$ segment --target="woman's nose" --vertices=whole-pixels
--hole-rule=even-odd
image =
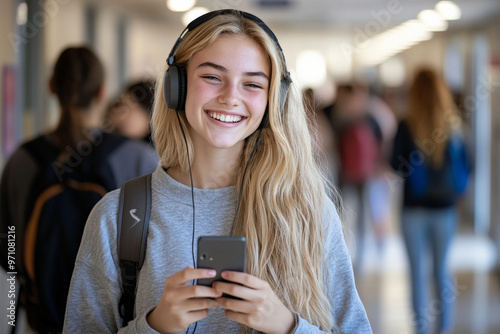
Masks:
[[[240,98],[238,89],[238,85],[233,83],[228,83],[224,85],[224,86],[221,90],[220,94],[218,98],[218,102],[229,106],[235,106],[239,105],[240,101]]]

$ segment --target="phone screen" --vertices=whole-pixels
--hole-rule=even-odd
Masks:
[[[222,271],[226,270],[243,272],[245,271],[246,257],[246,240],[244,237],[230,236],[202,236],[198,238],[197,259],[197,268],[215,269],[217,273],[215,277],[207,279],[201,279],[197,280],[197,284],[211,286],[214,281],[223,280],[220,275]]]

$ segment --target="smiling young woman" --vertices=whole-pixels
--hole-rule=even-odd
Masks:
[[[350,259],[343,237],[337,209],[327,196],[327,185],[314,156],[306,115],[299,86],[290,79],[281,48],[274,34],[261,20],[250,14],[234,10],[222,10],[209,13],[188,25],[169,55],[166,73],[158,80],[152,121],[154,139],[162,164],[152,175],[152,207],[144,265],[138,278],[135,317],[119,333],[172,333],[176,332],[225,333],[249,332],[282,333],[371,333],[371,328],[355,287]],[[122,325],[116,298],[120,295],[119,270],[116,249],[116,211],[119,193],[115,192],[101,202],[90,219],[77,262],[67,309],[66,328],[67,332],[82,331],[116,332]],[[226,282],[216,282],[211,286],[191,285],[191,281],[215,276],[214,271],[194,268],[195,237],[239,235],[247,238],[247,264],[245,273],[226,271],[221,274]],[[83,318],[96,320],[91,323],[76,321]],[[226,298],[224,293],[240,299]]]

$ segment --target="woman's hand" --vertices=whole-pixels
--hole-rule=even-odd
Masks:
[[[187,285],[188,282],[195,279],[208,278],[214,277],[216,274],[215,270],[203,269],[196,269],[189,266],[184,269],[174,274],[166,279],[163,292],[157,307],[147,316],[147,321],[150,327],[161,333],[174,333],[184,331],[192,323],[201,320],[209,314],[209,308],[220,306],[212,298],[220,297],[222,294],[217,292],[214,288],[200,285]]]
[[[217,303],[226,308],[225,313],[227,317],[237,322],[248,326],[256,330],[270,334],[279,333],[289,334],[293,328],[294,324],[294,317],[291,311],[287,309],[271,288],[268,283],[254,276],[245,273],[229,271],[225,271],[221,273],[221,277],[230,282],[215,281],[213,286],[218,293],[225,293],[235,297],[241,298],[241,300],[223,297],[215,299]]]

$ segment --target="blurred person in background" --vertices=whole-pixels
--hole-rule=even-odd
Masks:
[[[404,192],[401,219],[403,237],[408,256],[411,278],[411,291],[416,333],[421,334],[434,332],[432,327],[433,321],[437,320],[437,332],[443,334],[452,333],[454,303],[456,298],[456,289],[453,277],[449,267],[449,258],[450,248],[457,225],[457,216],[456,203],[465,189],[469,168],[467,154],[462,136],[461,121],[449,89],[441,75],[431,68],[421,68],[416,74],[409,91],[408,114],[399,124],[394,141],[391,159],[391,165],[404,182]],[[435,298],[429,300],[429,276],[427,271],[429,255],[432,260],[433,280],[435,288]],[[439,301],[439,312],[435,311],[435,300]]]
[[[153,149],[142,142],[131,140],[123,136],[106,133],[99,129],[104,109],[105,93],[105,71],[101,62],[92,50],[86,47],[71,47],[62,51],[58,58],[49,82],[49,91],[58,97],[60,113],[58,125],[55,129],[24,143],[12,154],[3,171],[0,187],[0,253],[2,267],[8,272],[17,271],[21,287],[19,301],[26,310],[29,326],[38,333],[57,333],[62,331],[67,294],[76,256],[87,217],[94,204],[107,192],[119,187],[124,181],[154,171],[159,160]],[[16,236],[16,261],[15,267],[7,256],[7,247],[12,241],[12,231]]]
[[[372,225],[376,243],[377,251],[382,252],[384,249],[386,237],[389,232],[388,228],[391,211],[391,196],[389,180],[386,173],[393,173],[389,162],[394,138],[397,127],[397,121],[394,112],[382,98],[372,90],[367,99],[367,112],[377,124],[380,130],[378,138],[380,152],[374,173],[368,182],[367,188],[369,207],[369,215]]]
[[[111,102],[107,109],[105,117],[106,121],[106,127],[116,133],[135,139],[139,139],[152,144],[150,120],[152,111],[154,97],[153,93],[154,85],[153,81],[144,80],[132,83],[126,87],[121,96]]]
[[[374,115],[378,110],[371,111],[372,106],[370,93],[368,87],[360,83],[344,84],[338,86],[334,103],[323,110],[334,132],[338,162],[338,176],[336,182],[342,193],[345,203],[349,205],[349,197],[355,202],[355,222],[353,230],[355,237],[354,244],[350,246],[355,274],[361,275],[364,263],[365,247],[368,227],[373,220],[375,213],[378,223],[382,214],[377,206],[373,206],[372,200],[377,199],[377,205],[381,203],[382,195],[380,184],[372,183],[378,172],[381,164],[382,132],[379,122],[380,117]],[[353,193],[353,197],[347,196],[348,193]]]

